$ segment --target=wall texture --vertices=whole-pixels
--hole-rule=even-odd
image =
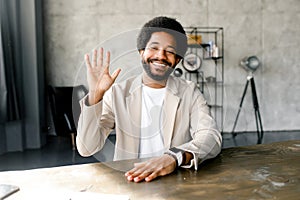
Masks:
[[[45,63],[48,83],[62,86],[73,85],[85,82],[85,73],[82,55],[101,45],[109,48],[115,58],[112,68],[117,67],[125,68],[121,80],[132,74],[138,72],[138,56],[135,50],[133,37],[136,33],[136,29],[140,28],[147,20],[159,15],[164,15],[177,18],[185,27],[192,26],[219,26],[224,28],[225,53],[224,57],[225,62],[224,69],[225,80],[224,119],[224,132],[231,132],[246,81],[247,72],[238,65],[240,61],[244,56],[257,55],[263,64],[254,74],[264,130],[270,131],[277,130],[300,130],[300,79],[296,77],[300,72],[300,42],[299,38],[300,24],[300,0],[294,0],[178,0],[174,1],[166,0],[124,0],[120,1],[114,0],[59,0],[53,1],[47,0],[44,5]],[[250,89],[248,89],[236,130],[241,131],[252,131],[256,129]]]

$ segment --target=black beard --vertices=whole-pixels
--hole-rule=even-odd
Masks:
[[[142,64],[145,71],[150,78],[156,81],[158,81],[167,80],[170,75],[173,71],[174,69],[169,62],[165,61],[162,62],[168,66],[168,68],[164,75],[156,75],[151,72],[150,65],[149,63],[155,60],[156,59],[148,59],[147,62],[142,58]]]

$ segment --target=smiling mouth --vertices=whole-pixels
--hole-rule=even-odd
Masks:
[[[161,68],[164,68],[168,66],[169,65],[163,64],[165,63],[151,62],[154,66]]]
[[[145,71],[148,75],[151,78],[156,81],[159,81],[166,80],[172,72],[173,70],[172,65],[165,61],[160,60],[156,59],[148,59],[147,62],[144,60],[142,60],[143,67]]]
[[[171,64],[166,61],[159,61],[155,59],[156,60],[152,59],[154,60],[149,60],[149,64],[150,63],[156,68],[160,70],[165,70],[167,68],[171,67]]]

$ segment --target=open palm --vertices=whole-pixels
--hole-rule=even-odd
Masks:
[[[87,53],[85,56],[85,61],[87,69],[87,78],[89,89],[89,104],[92,105],[100,101],[102,98],[104,94],[112,85],[115,81],[121,70],[117,69],[111,76],[109,72],[110,58],[110,54],[109,50],[106,54],[106,58],[104,62],[103,57],[104,52],[103,48],[99,48],[99,55],[96,49],[93,51],[92,64],[91,64],[89,55]]]

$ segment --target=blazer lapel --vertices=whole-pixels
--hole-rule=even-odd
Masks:
[[[167,83],[167,89],[164,103],[163,122],[163,127],[164,145],[166,149],[170,149],[173,134],[173,130],[175,122],[176,114],[178,106],[180,101],[180,97],[177,96],[177,89],[175,85],[175,83],[172,76],[170,76]]]
[[[128,114],[128,116],[124,116],[129,118],[131,122],[131,128],[132,126],[131,132],[129,137],[126,137],[129,145],[128,146],[130,149],[130,153],[133,153],[138,156],[139,150],[140,141],[141,121],[141,82],[141,76],[138,76],[133,82],[129,91],[130,91],[130,95],[126,98],[126,103]]]

